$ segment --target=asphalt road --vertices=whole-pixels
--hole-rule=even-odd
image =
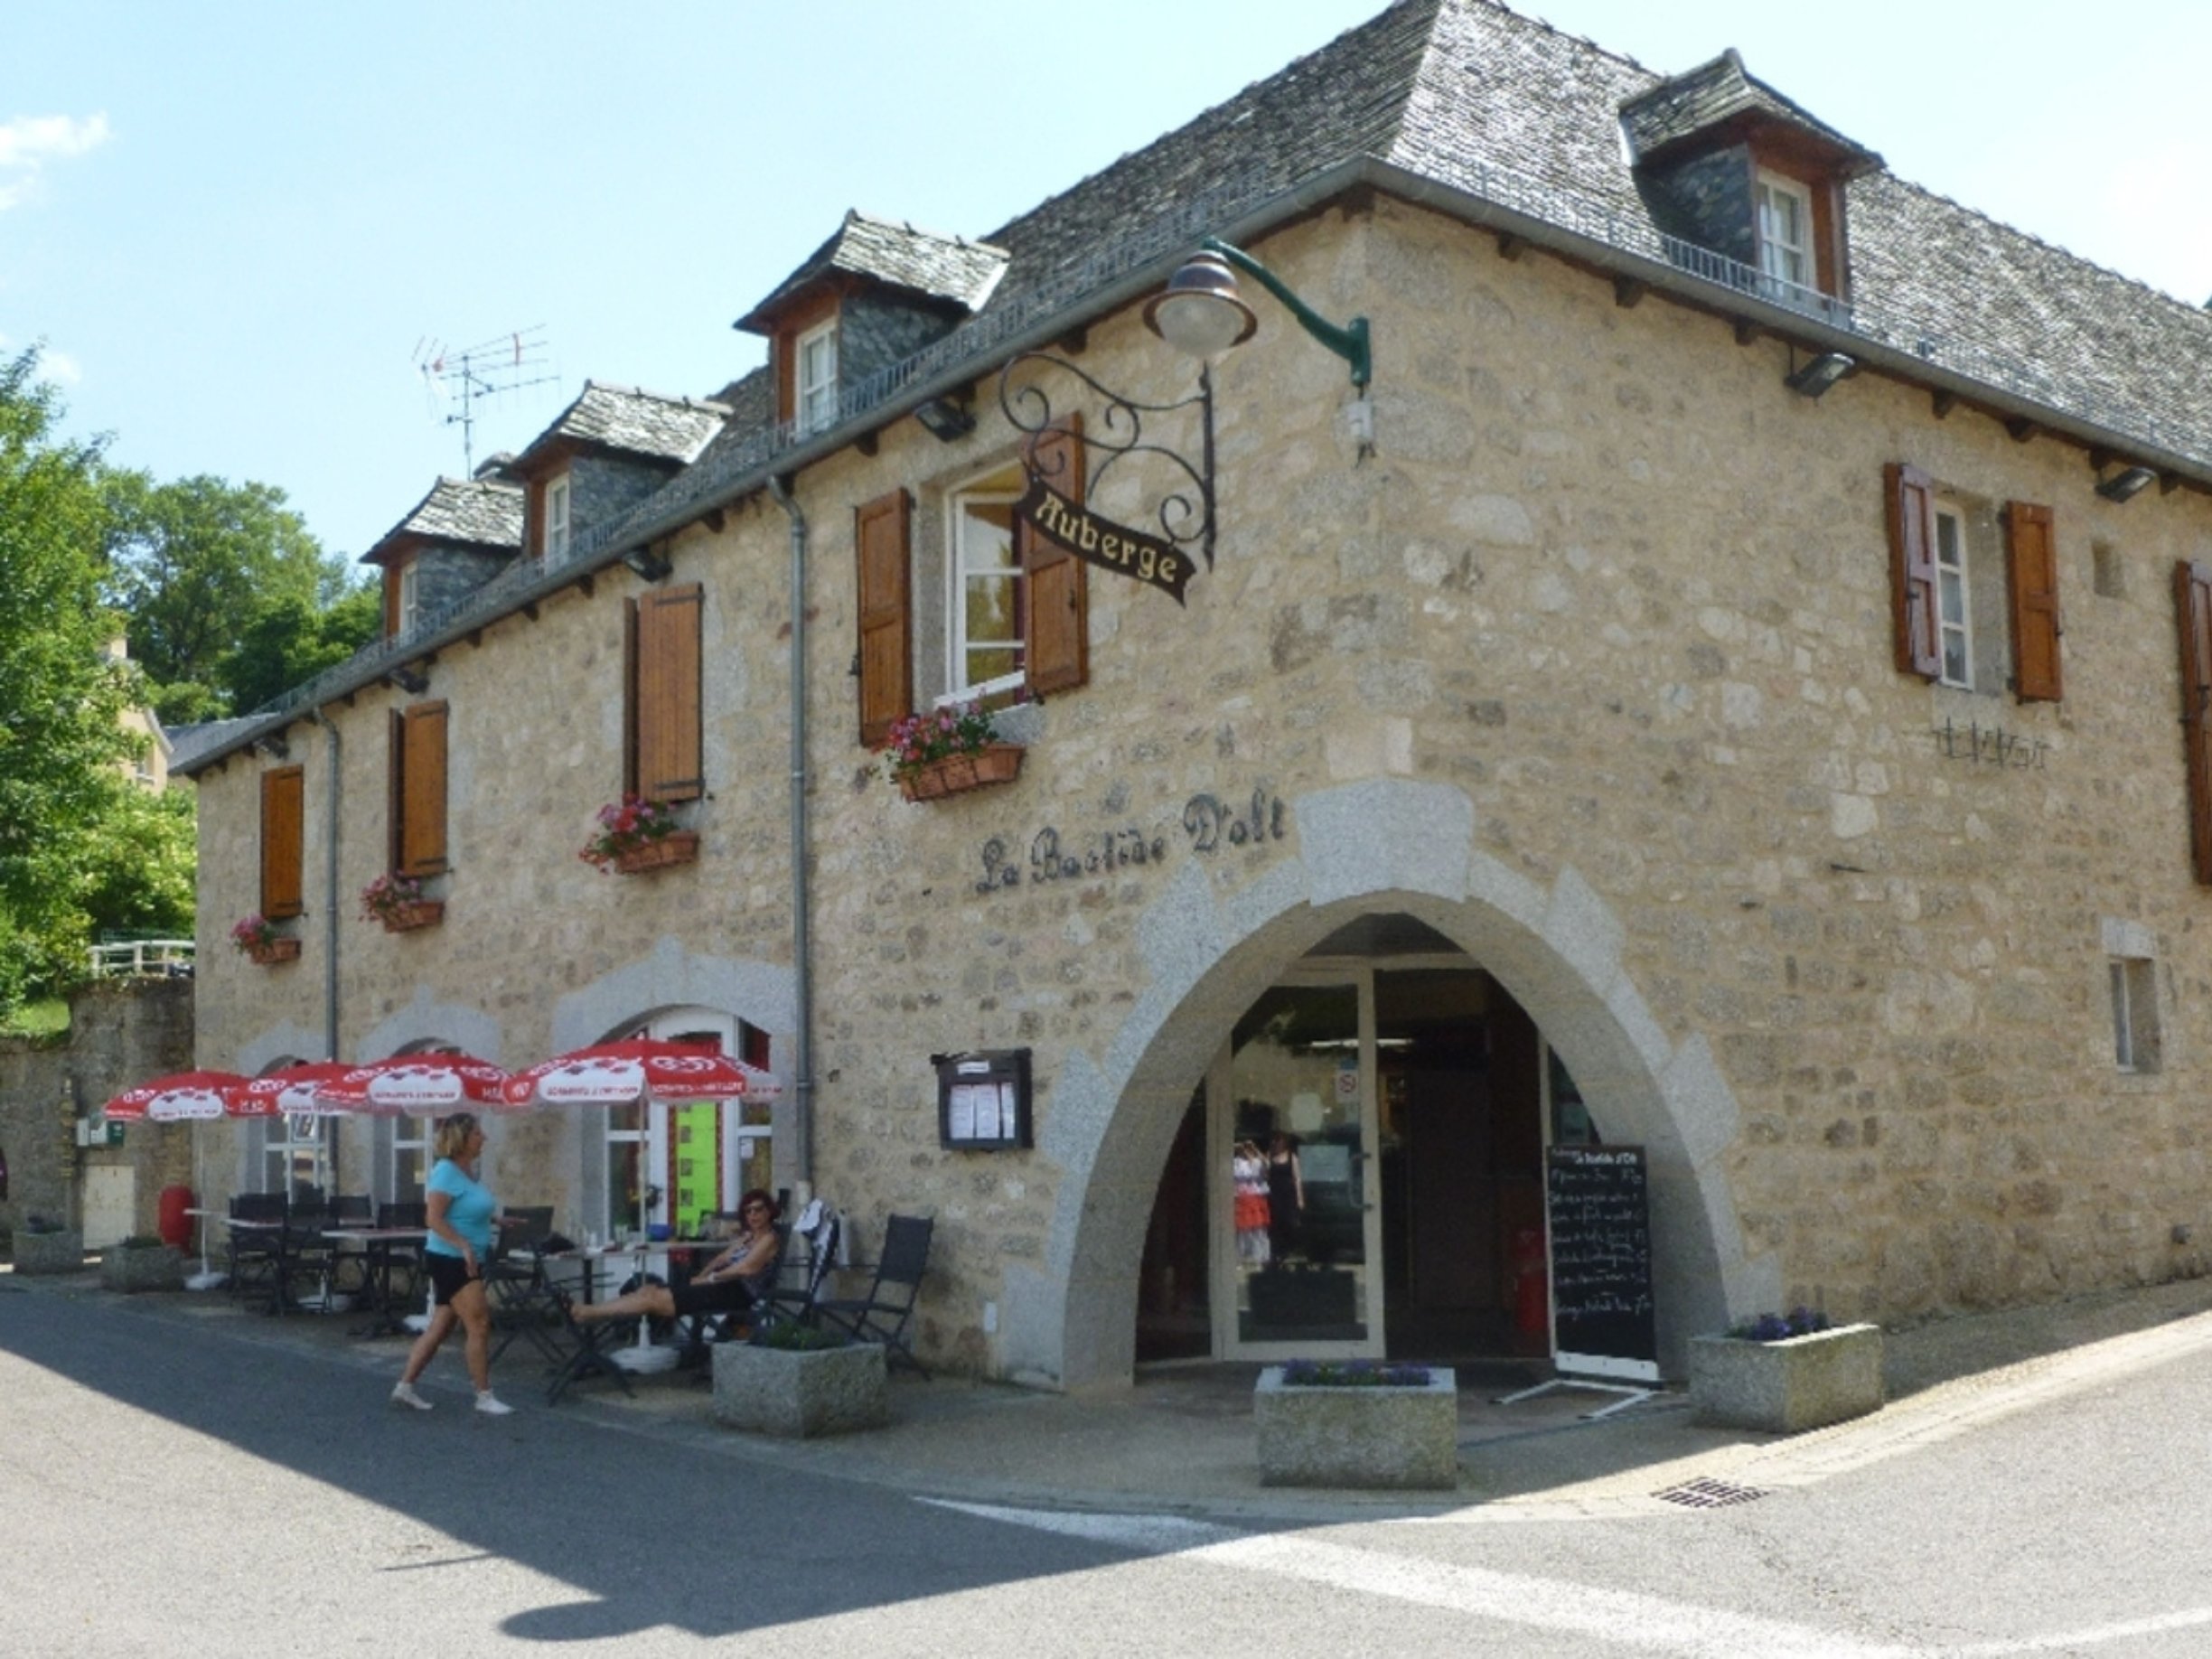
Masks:
[[[624,1428],[518,1394],[512,1418],[476,1416],[442,1358],[429,1415],[387,1406],[389,1369],[133,1315],[110,1300],[19,1293],[0,1281],[0,1657],[295,1653],[325,1655],[561,1652],[649,1655],[746,1651],[989,1656],[1182,1653],[1277,1658],[1394,1652],[1514,1655],[1683,1654],[1712,1659],[2078,1654],[2102,1659],[2212,1654],[2212,1560],[2202,1427],[2212,1411],[2212,1356],[2184,1358],[1826,1481],[1719,1509],[1633,1519],[1506,1523],[1481,1505],[1441,1520],[1268,1530],[1193,1516],[1087,1514],[937,1502],[720,1455],[700,1434]]]

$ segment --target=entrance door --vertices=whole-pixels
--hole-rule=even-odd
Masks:
[[[1245,1014],[1209,1074],[1208,1101],[1214,1325],[1219,1350],[1231,1359],[1380,1355],[1383,1350],[1376,1148],[1374,1035],[1371,974],[1353,968],[1292,977],[1261,996]]]

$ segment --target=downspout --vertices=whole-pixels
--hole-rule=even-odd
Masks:
[[[342,821],[342,745],[339,732],[318,706],[309,712],[326,736],[329,747],[328,821],[326,834],[326,944],[324,982],[325,1059],[335,1062],[339,1056],[339,948],[341,921],[339,837]],[[338,1150],[334,1143],[332,1155],[332,1191],[340,1190]]]
[[[797,1153],[792,1172],[794,1199],[802,1204],[811,1196],[814,1083],[811,1037],[811,992],[809,881],[809,833],[806,797],[807,772],[807,626],[806,586],[808,535],[806,519],[783,475],[770,475],[767,489],[790,519],[790,845],[794,970],[794,1123]]]

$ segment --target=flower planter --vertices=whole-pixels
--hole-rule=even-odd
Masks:
[[[248,947],[248,953],[251,961],[259,965],[271,965],[297,960],[301,952],[301,940],[287,937],[275,939]]]
[[[167,1245],[126,1247],[118,1243],[102,1252],[101,1278],[104,1289],[124,1293],[181,1290],[183,1285],[183,1261],[179,1251]]]
[[[441,924],[445,910],[445,901],[423,900],[396,904],[379,912],[379,920],[387,933],[398,933]]]
[[[1767,1344],[1729,1336],[1699,1336],[1691,1342],[1690,1392],[1699,1420],[1713,1425],[1778,1433],[1795,1433],[1855,1418],[1879,1409],[1885,1401],[1882,1336],[1878,1326],[1860,1323]]]
[[[13,1259],[14,1270],[18,1274],[60,1274],[78,1272],[84,1268],[84,1251],[80,1231],[73,1229],[35,1233],[18,1228],[13,1234]]]
[[[1286,1386],[1281,1366],[1264,1368],[1254,1391],[1254,1413],[1262,1486],[1386,1489],[1451,1489],[1457,1484],[1457,1419],[1456,1374],[1449,1367],[1429,1367],[1429,1382],[1414,1386]]]
[[[880,1345],[856,1343],[835,1348],[808,1351],[773,1349],[738,1342],[725,1342],[713,1346],[713,1412],[717,1420],[731,1428],[795,1438],[834,1434],[884,1426],[889,1420],[885,1352]]]
[[[977,753],[948,756],[899,774],[897,782],[903,795],[910,801],[926,801],[998,783],[1010,782],[1018,777],[1025,749],[1019,745],[994,742]]]
[[[698,857],[698,835],[693,831],[676,831],[623,851],[615,857],[614,868],[621,874],[636,874],[672,866],[695,862]]]

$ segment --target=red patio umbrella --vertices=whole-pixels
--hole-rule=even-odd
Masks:
[[[637,1038],[587,1046],[513,1073],[502,1088],[506,1105],[515,1109],[536,1105],[621,1106],[650,1099],[680,1101],[745,1100],[773,1101],[781,1093],[781,1083],[771,1074],[706,1045]]]
[[[339,1077],[316,1086],[316,1097],[324,1108],[389,1116],[445,1113],[470,1105],[498,1105],[508,1072],[492,1063],[465,1054],[422,1053],[398,1055],[353,1066]]]
[[[145,1121],[162,1122],[217,1120],[226,1115],[226,1091],[248,1081],[241,1074],[227,1071],[207,1070],[165,1074],[128,1089],[109,1101],[102,1111],[108,1120],[121,1122]]]
[[[317,1092],[323,1085],[339,1081],[356,1069],[351,1064],[333,1061],[298,1062],[278,1071],[246,1080],[239,1085],[226,1092],[226,1109],[234,1117],[313,1116],[346,1115],[353,1109],[325,1102]]]

